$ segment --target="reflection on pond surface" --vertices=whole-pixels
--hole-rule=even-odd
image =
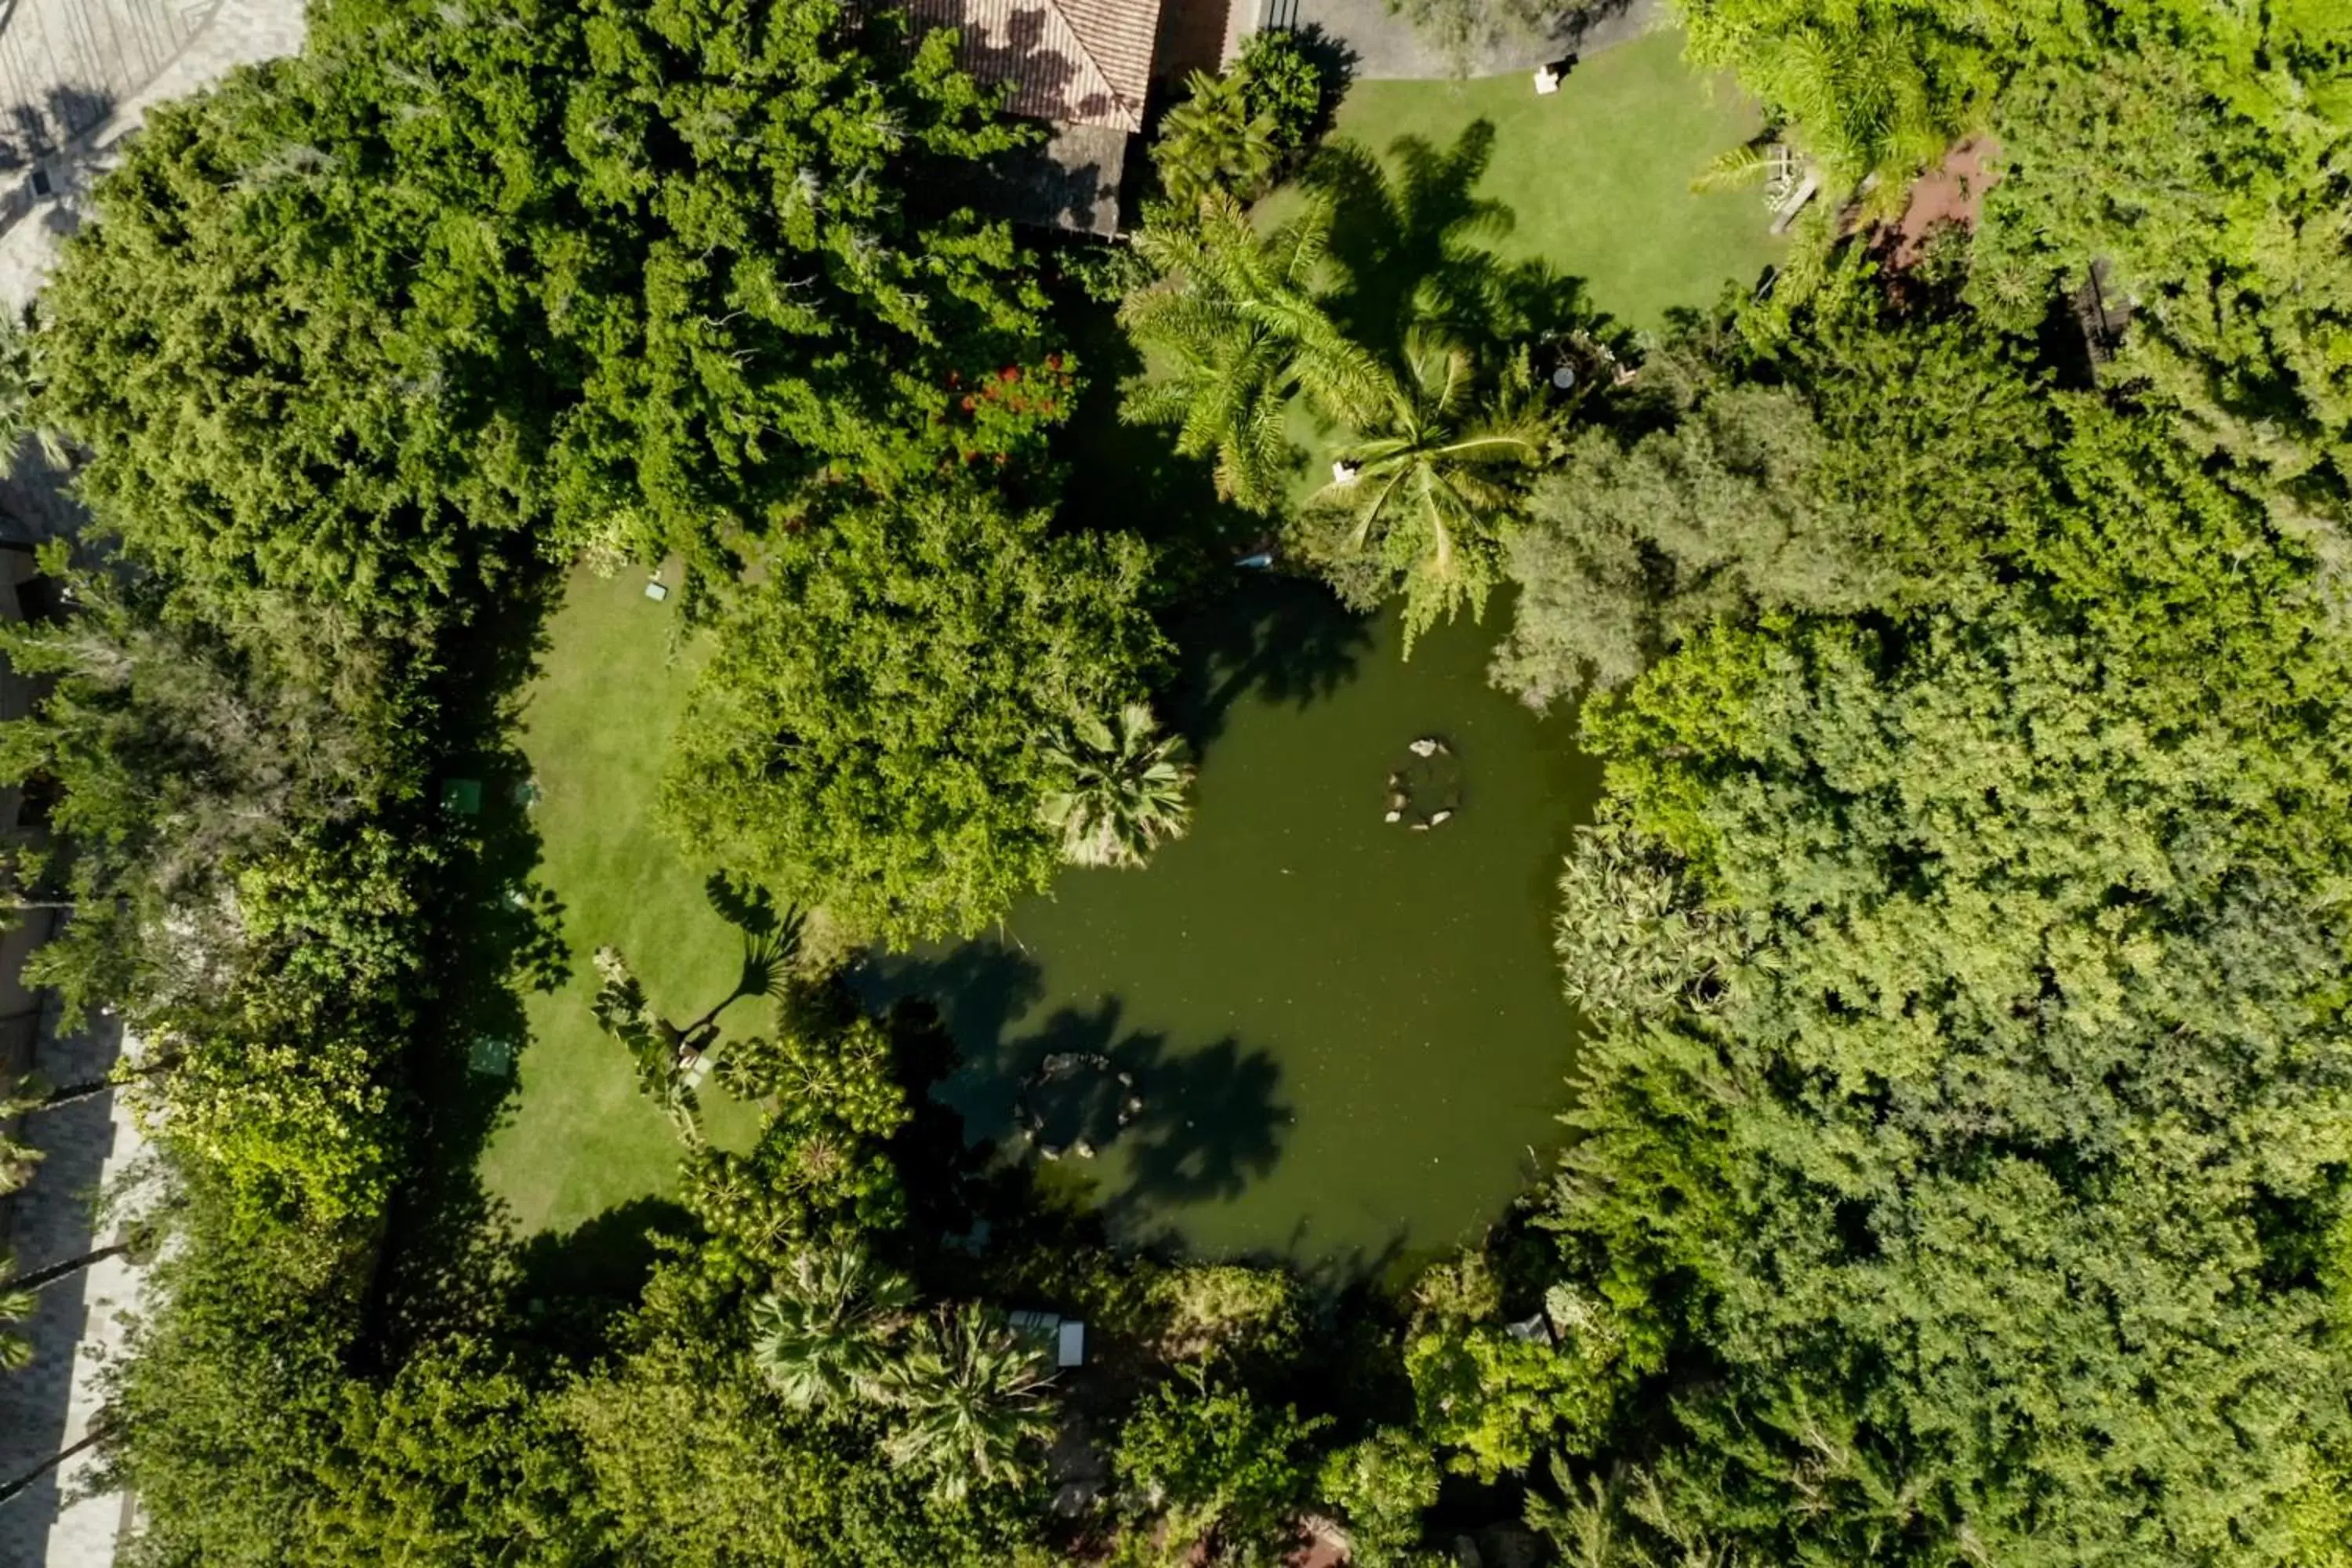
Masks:
[[[1202,761],[1192,835],[1161,850],[1149,870],[1066,872],[1050,898],[1024,902],[992,938],[950,949],[877,956],[862,978],[872,1003],[919,996],[936,1002],[962,1058],[940,1094],[963,1113],[969,1133],[1016,1154],[1058,1160],[1063,1177],[1087,1182],[1117,1233],[1138,1240],[1171,1237],[1202,1252],[1284,1251],[1318,1261],[1443,1245],[1487,1219],[1530,1177],[1530,1152],[1554,1144],[1575,1033],[1549,952],[1553,876],[1571,827],[1590,814],[1598,772],[1574,752],[1570,720],[1538,721],[1484,682],[1491,630],[1465,624],[1432,632],[1401,662],[1393,620],[1348,617],[1318,588],[1256,582],[1182,634],[1187,669],[1171,716],[1195,741]],[[1453,815],[1432,828],[1385,816],[1421,737],[1444,738],[1438,766]]]

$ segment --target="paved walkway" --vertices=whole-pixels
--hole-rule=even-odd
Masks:
[[[1347,46],[1355,55],[1353,73],[1358,79],[1443,79],[1455,75],[1452,64],[1384,0],[1235,0],[1236,6],[1256,5],[1259,26],[1318,29]],[[1469,74],[1479,77],[1521,72],[1575,55],[1589,55],[1672,23],[1661,0],[1601,0],[1582,22],[1561,28],[1549,37],[1507,38],[1481,52]]]

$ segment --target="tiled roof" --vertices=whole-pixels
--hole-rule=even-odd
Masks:
[[[1013,113],[1064,123],[1140,132],[1160,10],[1160,0],[909,0],[908,11],[919,24],[960,29],[959,60],[965,70],[985,84],[1011,83],[1013,89],[1007,107]]]

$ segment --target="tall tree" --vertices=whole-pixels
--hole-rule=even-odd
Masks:
[[[1047,757],[1062,781],[1044,797],[1040,810],[1048,825],[1060,831],[1064,858],[1081,866],[1134,867],[1142,865],[1162,841],[1181,837],[1189,826],[1188,787],[1192,774],[1182,737],[1158,735],[1156,721],[1148,704],[1129,703],[1108,720],[1085,715],[1069,722],[1047,745]]]
[[[992,490],[961,481],[849,511],[781,545],[761,583],[745,587],[718,622],[718,646],[692,696],[662,795],[662,816],[692,853],[894,942],[972,932],[1002,914],[1015,897],[1043,889],[1061,859],[1061,839],[1041,813],[1048,794],[1064,785],[1044,741],[1076,715],[1114,713],[1139,698],[1159,668],[1163,642],[1138,601],[1148,566],[1145,550],[1127,536],[1050,533],[1043,516],[1014,513]]]
[[[1878,212],[1900,212],[1909,184],[1961,133],[1981,121],[1997,72],[1979,27],[1988,17],[1985,8],[1959,0],[1863,0],[1863,4],[1826,7],[1803,0],[1687,0],[1681,8],[1692,62],[1704,68],[1735,69],[1745,86],[1790,125],[1791,135],[1820,163],[1838,195],[1872,181],[1865,204]]]
[[[1034,134],[993,115],[986,95],[953,68],[950,37],[912,38],[893,12],[853,19],[828,0],[669,0],[664,4],[343,0],[320,7],[303,52],[152,117],[49,292],[45,411],[91,454],[82,486],[99,517],[142,561],[172,568],[233,617],[287,595],[328,616],[330,628],[417,638],[530,552],[679,552],[719,573],[738,563],[735,545],[784,523],[803,486],[823,476],[927,472],[954,395],[949,378],[1036,360],[1039,303],[1004,226],[909,190],[952,191],[941,174]]]
[[[1423,329],[1408,341],[1402,376],[1391,386],[1385,405],[1339,450],[1335,480],[1309,500],[1299,531],[1309,557],[1337,581],[1360,586],[1355,597],[1376,597],[1400,580],[1403,585],[1405,647],[1425,628],[1465,609],[1481,616],[1524,500],[1523,477],[1548,456],[1554,424],[1535,401],[1523,360],[1508,362],[1498,377],[1481,377],[1469,350]]]
[[[914,1297],[906,1278],[874,1263],[859,1245],[798,1251],[752,1309],[753,1359],[788,1405],[807,1411],[854,1399],[877,1399],[883,1392],[888,1363],[888,1338]]]
[[[2338,966],[2349,932],[2325,888],[2352,858],[2339,800],[2352,777],[2333,711],[2352,694],[2352,657],[2310,552],[2264,507],[2174,446],[2166,416],[2069,397],[2042,400],[2040,500],[1972,542],[1998,586],[1987,596],[1856,618],[1772,616],[1704,629],[1588,721],[1632,827],[1662,863],[1583,864],[1561,943],[1574,991],[1601,1015],[1554,1212],[1570,1264],[1623,1311],[1629,1349],[1648,1367],[1706,1366],[1618,1517],[1632,1563],[1688,1546],[1787,1561],[2293,1562],[2292,1507],[2340,1419],[2340,1352],[2318,1334],[2323,1301],[2297,1264],[2339,1215],[2352,1084]]]
[[[896,1411],[884,1450],[896,1461],[929,1472],[940,1495],[957,1500],[975,1489],[1016,1486],[1030,1474],[1031,1454],[1051,1437],[1055,1419],[1046,1394],[1053,1373],[1041,1349],[1017,1337],[994,1312],[968,1303],[927,1318],[915,1342],[888,1368],[885,1387]]]
[[[1329,244],[1331,212],[1319,199],[1268,234],[1261,235],[1244,208],[1228,195],[1211,194],[1188,220],[1154,223],[1138,232],[1134,244],[1160,279],[1121,305],[1120,321],[1146,353],[1149,367],[1125,387],[1124,418],[1176,426],[1178,450],[1192,457],[1214,457],[1219,489],[1252,510],[1270,511],[1280,499],[1292,449],[1285,423],[1291,399],[1301,394],[1324,413],[1348,418],[1380,407],[1384,385],[1376,360],[1335,324],[1318,296],[1318,273]]]

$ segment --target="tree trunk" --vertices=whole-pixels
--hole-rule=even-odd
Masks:
[[[38,1101],[26,1109],[31,1113],[59,1108],[98,1096],[115,1087],[115,1081],[110,1078],[102,1078],[64,1086],[50,1091]]]
[[[173,1067],[178,1059],[177,1053],[169,1053],[147,1061],[118,1077],[113,1075],[68,1084],[47,1091],[38,1101],[24,1108],[28,1114],[58,1108],[89,1099],[131,1081],[155,1076]]]
[[[100,1442],[108,1433],[102,1420],[94,1423],[81,1438],[61,1449],[31,1470],[0,1486],[0,1505],[4,1505],[34,1484],[42,1477],[71,1458]]]
[[[95,1249],[88,1253],[28,1274],[0,1278],[0,1283],[11,1289],[36,1290],[107,1258],[125,1253],[128,1249],[128,1244],[118,1243]]]

